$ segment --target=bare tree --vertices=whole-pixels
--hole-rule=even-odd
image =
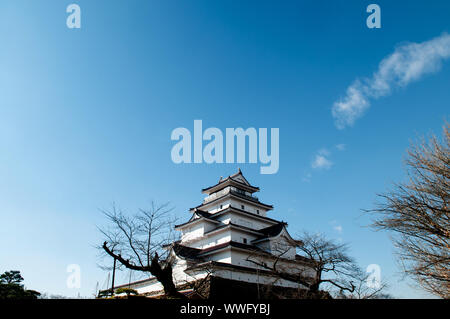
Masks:
[[[284,280],[295,282],[302,286],[309,288],[311,284],[311,278],[308,272],[310,261],[305,259],[299,262],[287,261],[286,263],[286,257],[292,249],[296,249],[298,246],[302,245],[302,241],[294,242],[285,241],[285,243],[271,246],[269,251],[264,250],[264,247],[260,250],[256,249],[253,253],[249,253],[246,260],[256,266],[258,270],[263,270],[264,276],[271,278],[271,283],[267,286],[275,286],[279,281]]]
[[[317,234],[313,235],[305,232],[300,239],[287,245],[279,245],[276,252],[272,252],[275,256],[270,264],[253,256],[246,259],[261,268],[270,271],[275,278],[279,278],[295,282],[300,284],[306,288],[311,296],[315,296],[320,294],[320,288],[325,285],[329,285],[330,291],[333,288],[343,291],[353,292],[356,288],[352,280],[356,278],[361,271],[347,252],[349,248],[344,244],[337,244],[321,235]],[[283,259],[286,253],[292,248],[296,249],[300,254],[295,257],[298,262],[298,267],[293,267],[283,263]]]
[[[384,292],[388,285],[385,281],[373,282],[369,283],[370,278],[371,274],[366,273],[360,270],[353,276],[353,283],[355,288],[353,292],[349,292],[341,291],[337,294],[337,298],[342,299],[391,299],[392,296]]]
[[[120,266],[125,267],[132,270],[151,274],[161,283],[167,296],[181,298],[185,296],[178,292],[172,278],[172,261],[169,254],[168,245],[176,239],[173,230],[175,219],[171,214],[172,209],[166,204],[158,206],[153,203],[148,210],[140,209],[135,215],[126,215],[114,205],[110,211],[102,211],[109,222],[109,226],[105,228],[99,228],[105,239],[104,243],[99,247],[105,254],[110,256],[117,260]]]
[[[408,182],[394,185],[394,189],[384,194],[377,195],[381,198],[375,209],[365,211],[375,215],[376,217],[372,225],[376,230],[386,230],[393,233],[393,240],[398,252],[399,258],[405,273],[413,278],[426,290],[443,298],[450,298],[450,227],[449,218],[450,182],[450,130],[448,123],[444,127],[444,139],[442,143],[433,135],[429,141],[422,140],[407,151],[406,168],[408,176]]]
[[[200,278],[196,278],[195,276],[191,275],[186,272],[186,273],[190,279],[185,281],[184,286],[191,289],[197,296],[203,299],[208,299],[210,294],[211,280],[212,276],[213,276],[215,271],[213,266],[211,262],[207,262],[200,266],[197,270],[203,272],[207,274]]]
[[[311,265],[314,274],[309,288],[311,292],[315,292],[319,291],[320,286],[326,284],[341,291],[354,292],[355,286],[353,282],[360,272],[359,268],[353,259],[348,254],[348,246],[345,244],[339,244],[332,241],[319,234],[314,234],[304,233],[301,239],[302,244],[298,246],[298,250],[308,259],[311,260]]]

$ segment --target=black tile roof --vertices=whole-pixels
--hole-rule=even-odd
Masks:
[[[173,245],[173,249],[175,253],[175,254],[181,257],[191,259],[198,259],[198,257],[199,253],[203,250],[199,249],[190,247],[176,243]]]
[[[191,210],[199,209],[200,207],[208,205],[222,199],[230,196],[234,196],[248,201],[253,203],[264,207],[270,210],[273,209],[273,205],[267,204],[261,202],[257,199],[249,196],[243,195],[237,192],[233,191],[232,191],[210,201],[199,205],[190,209]]]
[[[208,212],[197,209],[196,210],[195,208],[194,213],[199,215],[201,219],[202,218],[216,223],[219,222],[215,220],[213,214],[212,214]],[[186,225],[193,222],[197,221],[197,217],[196,219],[192,219],[191,217],[191,219],[184,223],[176,225],[173,227],[175,228]]]
[[[211,218],[213,214],[209,213],[209,212],[197,209],[194,212],[201,216],[208,218]]]
[[[210,213],[194,208],[194,213],[203,212],[199,214],[199,215],[208,220],[217,222],[216,218],[226,212],[232,209],[248,215],[252,217],[254,217],[265,220],[273,222],[280,223],[280,221],[267,217],[255,214],[230,205],[230,206],[226,207],[223,209],[215,213]],[[177,225],[175,225],[175,228],[194,222],[197,219],[192,219],[184,223]]]
[[[257,231],[263,233],[264,236],[261,237],[272,237],[276,236],[282,231],[285,226],[287,226],[287,223],[283,222],[278,222],[280,223],[261,229]]]
[[[218,186],[229,180],[233,180],[232,181],[241,185],[245,187],[247,187],[254,190],[255,191],[259,191],[259,187],[254,186],[249,184],[248,182],[243,175],[240,169],[239,169],[237,173],[234,174],[229,176],[224,179],[221,178],[218,183],[212,186],[202,189],[202,193],[203,192]],[[239,181],[234,178],[240,175],[241,175],[248,184],[248,185]]]
[[[262,251],[260,248],[254,245],[245,244],[238,242],[230,241],[203,249],[193,248],[189,247],[179,244],[174,244],[173,247],[175,253],[179,256],[184,258],[193,259],[201,259],[201,255],[217,250],[228,247],[232,247],[244,249],[254,251]]]
[[[279,234],[283,228],[284,227],[273,227],[276,226],[280,226],[278,225],[279,224],[260,229],[256,229],[237,224],[235,223],[229,222],[228,224],[224,224],[217,227],[206,232],[205,235],[216,231],[217,230],[229,227],[234,227],[232,226],[239,228],[256,233],[260,233],[261,238],[262,237],[267,237],[265,236],[271,237],[275,236]],[[278,228],[280,230],[277,232]]]

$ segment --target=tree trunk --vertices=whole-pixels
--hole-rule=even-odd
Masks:
[[[169,297],[180,298],[186,298],[186,296],[181,293],[177,291],[176,287],[173,281],[172,273],[172,267],[170,263],[166,265],[163,269],[157,260],[158,256],[156,255],[152,261],[151,268],[151,272],[162,285],[163,285],[165,294]]]
[[[319,291],[319,287],[321,282],[321,276],[322,272],[320,271],[316,271],[316,275],[314,280],[309,287],[309,291],[312,293],[315,293]]]
[[[164,262],[164,266],[162,267],[157,253],[155,253],[150,265],[146,266],[141,266],[135,265],[124,259],[120,254],[116,254],[111,250],[107,247],[107,243],[105,241],[102,248],[111,256],[119,261],[124,266],[129,269],[146,272],[150,272],[163,286],[165,294],[169,297],[185,299],[187,297],[183,294],[177,291],[176,287],[173,281],[172,274],[172,266],[170,262]]]

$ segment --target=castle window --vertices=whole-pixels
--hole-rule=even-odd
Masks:
[[[223,205],[220,205],[220,209],[224,208],[223,207]]]
[[[257,210],[257,214],[260,214],[260,212],[261,211]]]
[[[243,205],[241,205],[241,209],[244,210],[245,208],[245,206]]]
[[[242,238],[244,244],[247,244],[247,239],[246,238]]]

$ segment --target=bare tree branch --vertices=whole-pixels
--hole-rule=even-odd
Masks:
[[[249,256],[247,260],[260,268],[271,272],[274,278],[278,278],[287,280],[298,283],[305,287],[311,295],[319,293],[321,285],[328,284],[337,288],[341,291],[347,291],[351,293],[355,290],[355,286],[352,281],[360,272],[360,270],[353,260],[347,253],[348,247],[344,244],[337,244],[332,241],[327,239],[320,235],[312,235],[308,233],[304,233],[300,239],[283,246],[279,246],[275,251],[271,251],[272,257],[272,261],[268,263],[267,256],[261,256],[260,252]],[[296,256],[296,266],[293,266],[292,262],[287,266],[280,266],[284,255],[292,249],[299,251],[300,255]]]
[[[99,248],[107,255],[118,261],[120,265],[131,270],[152,274],[163,285],[165,293],[171,297],[184,298],[184,296],[178,292],[173,281],[172,274],[172,259],[169,255],[170,250],[165,246],[175,240],[173,231],[172,231],[175,220],[169,213],[173,210],[166,204],[157,207],[153,202],[151,208],[147,210],[140,209],[135,215],[127,215],[113,205],[111,211],[102,211],[110,223],[108,228],[98,228],[106,240]]]
[[[415,145],[411,146],[407,153],[407,157],[405,162],[408,179],[407,183],[395,184],[393,189],[387,193],[378,195],[380,199],[375,209],[365,211],[375,216],[372,226],[377,230],[384,230],[394,233],[393,240],[405,273],[415,279],[423,288],[432,293],[443,298],[450,298],[450,224],[449,220],[450,182],[450,128],[447,122],[444,127],[444,140],[442,144],[434,135],[428,142],[423,139]]]

